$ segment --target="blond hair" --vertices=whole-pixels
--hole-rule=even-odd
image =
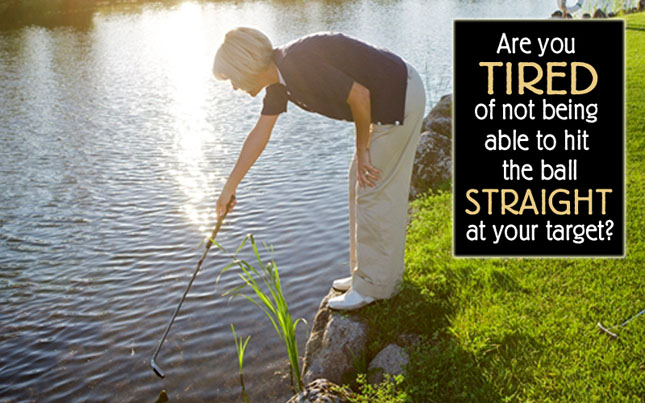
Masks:
[[[252,28],[242,27],[238,27],[228,32],[225,36],[225,40],[219,48],[214,59],[213,69],[213,73],[216,79],[221,80],[230,79],[234,86],[246,91],[254,89],[257,85],[256,76],[268,68],[271,62],[273,47],[271,42],[267,36],[258,30]]]

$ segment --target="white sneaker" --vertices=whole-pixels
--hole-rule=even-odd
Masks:
[[[332,286],[335,290],[340,291],[346,291],[350,289],[352,285],[352,276],[347,277],[334,280]]]
[[[342,295],[329,299],[328,304],[329,308],[336,310],[355,310],[374,302],[374,298],[368,296],[364,296],[360,294],[354,290],[350,288],[348,292]]]

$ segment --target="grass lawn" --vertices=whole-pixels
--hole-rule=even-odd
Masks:
[[[416,215],[409,228],[406,261],[407,267],[401,293],[392,299],[364,309],[363,313],[373,325],[372,343],[369,347],[370,357],[403,333],[415,333],[423,336],[423,342],[413,351],[405,380],[394,393],[411,401],[640,401],[645,400],[645,314],[617,331],[621,337],[616,341],[599,332],[595,324],[599,321],[606,325],[620,323],[645,308],[645,82],[645,12],[626,16],[627,27],[638,27],[626,31],[627,197],[627,255],[625,259],[453,259],[452,254],[452,206],[450,193],[434,194],[414,202]]]

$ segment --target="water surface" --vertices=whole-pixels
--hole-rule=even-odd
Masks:
[[[158,358],[168,377],[158,380],[147,363],[201,255],[201,241],[209,235],[215,222],[215,201],[261,108],[261,95],[255,100],[211,78],[210,69],[214,52],[228,30],[239,25],[258,27],[279,44],[317,30],[337,30],[393,50],[417,67],[426,85],[429,107],[451,88],[452,18],[544,18],[554,9],[552,1],[308,1],[186,2],[96,8],[83,23],[70,18],[49,26],[30,25],[0,31],[0,390],[0,400],[75,401],[153,401],[164,388],[172,401],[234,401],[240,398],[235,348],[229,325],[233,322],[239,335],[251,337],[245,360],[245,383],[252,401],[279,401],[290,397],[288,380],[274,373],[287,371],[285,350],[264,314],[245,300],[223,298],[220,293],[240,283],[233,271],[225,274],[216,287],[216,277],[231,259],[213,248]],[[280,269],[292,314],[310,321],[333,279],[348,273],[347,171],[354,147],[353,125],[306,113],[289,104],[289,112],[279,119],[268,147],[238,189],[238,205],[218,234],[218,241],[233,251],[247,232],[275,247],[273,255]],[[305,328],[298,333],[304,351]]]

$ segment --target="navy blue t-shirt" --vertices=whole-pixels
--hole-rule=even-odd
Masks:
[[[373,123],[386,124],[403,123],[407,82],[407,67],[401,58],[385,49],[380,49],[340,33],[317,33],[299,39],[273,50],[273,59],[287,86],[277,83],[266,88],[262,111],[262,115],[275,115],[286,112],[288,99],[303,109],[321,114],[334,119],[353,121],[351,110],[346,101],[354,80],[370,90],[371,115]]]

